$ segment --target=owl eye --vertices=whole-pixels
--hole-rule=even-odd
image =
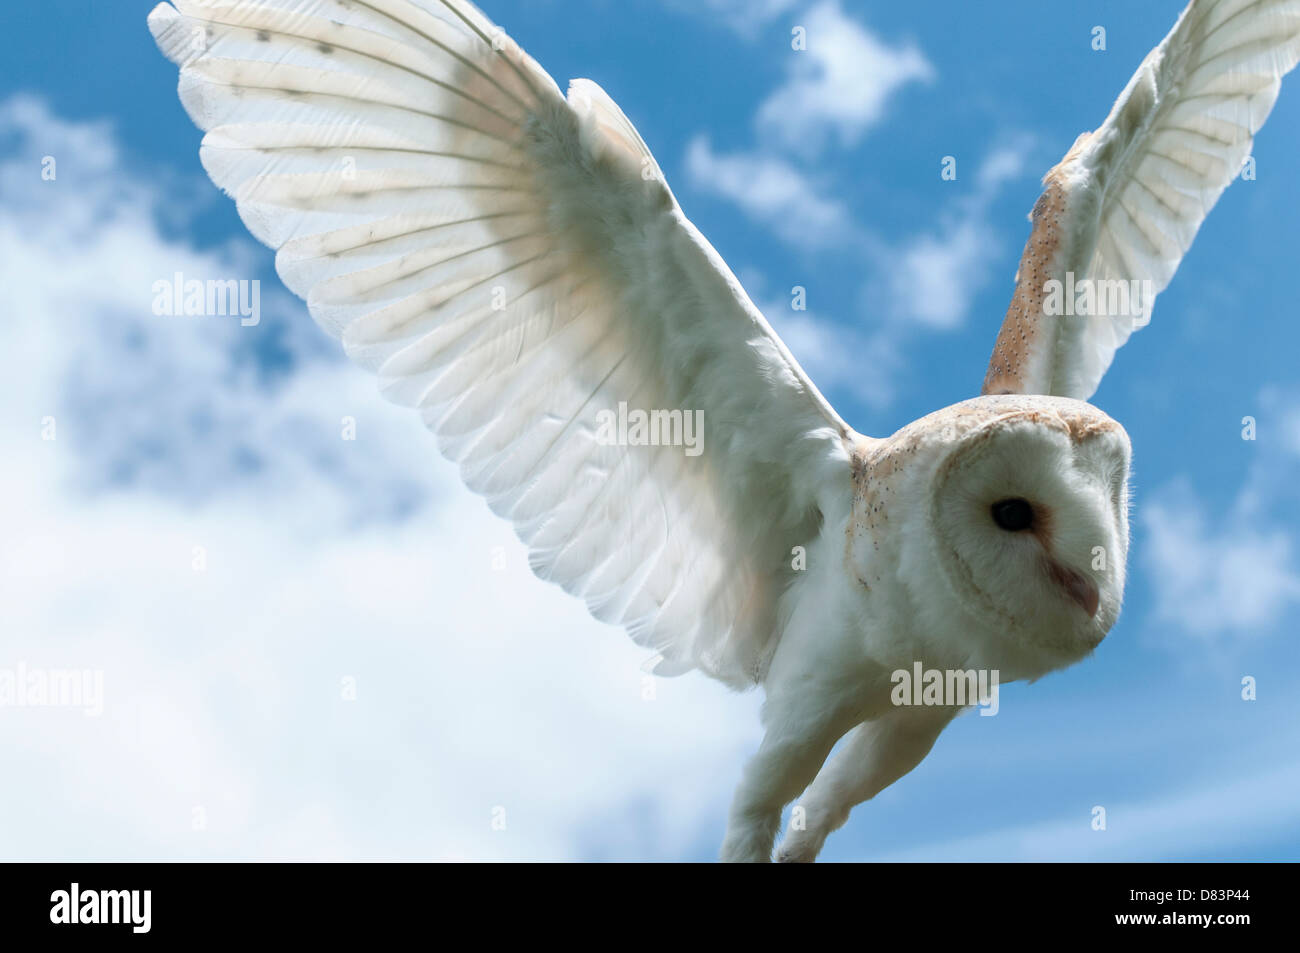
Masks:
[[[999,501],[992,505],[991,512],[994,521],[999,528],[1011,532],[1023,531],[1032,527],[1034,520],[1034,508],[1027,500],[1020,498],[1012,498]]]

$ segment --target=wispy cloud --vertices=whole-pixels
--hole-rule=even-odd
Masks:
[[[762,103],[755,118],[762,138],[788,151],[812,157],[833,142],[843,149],[856,146],[868,130],[882,119],[889,100],[902,88],[914,82],[933,80],[936,70],[914,44],[891,46],[862,24],[845,14],[837,0],[824,0],[798,18],[807,48],[789,51],[786,81]]]
[[[1188,635],[1205,640],[1258,637],[1272,633],[1281,619],[1300,605],[1300,567],[1293,530],[1296,511],[1293,488],[1300,479],[1300,393],[1291,388],[1266,387],[1254,400],[1256,411],[1243,431],[1254,438],[1240,441],[1241,452],[1253,458],[1237,494],[1227,506],[1213,509],[1200,498],[1186,477],[1145,496],[1141,512],[1143,565],[1155,599],[1153,618],[1175,641]]]
[[[914,46],[893,48],[843,12],[837,0],[825,0],[795,19],[806,48],[786,50],[786,80],[759,105],[755,117],[756,147],[716,153],[707,134],[698,134],[689,142],[686,158],[687,175],[697,189],[726,198],[789,244],[811,250],[843,246],[848,239],[866,240],[843,197],[809,166],[831,141],[848,148],[856,145],[869,128],[881,120],[888,99],[907,83],[932,77],[933,69]],[[762,11],[764,17],[785,13],[786,4],[772,3]]]
[[[1293,532],[1294,488],[1300,477],[1300,447],[1296,432],[1300,427],[1300,394],[1271,388],[1259,395],[1255,439],[1241,442],[1242,451],[1255,456],[1243,484],[1231,503],[1215,512],[1197,495],[1186,477],[1143,498],[1141,512],[1143,567],[1156,601],[1152,619],[1175,640],[1188,636],[1205,639],[1261,637],[1272,633],[1288,612],[1300,607],[1300,569]]]
[[[732,31],[744,37],[752,37],[762,27],[798,6],[800,0],[664,0],[669,8],[719,21]]]
[[[894,320],[942,331],[953,330],[963,325],[975,297],[990,281],[993,266],[1001,252],[1000,240],[990,222],[990,207],[1004,184],[1022,175],[1030,145],[1027,137],[1021,137],[1013,144],[997,148],[984,157],[975,174],[975,189],[956,200],[935,230],[913,236],[892,247],[879,243],[875,265],[887,288],[888,313]],[[951,187],[959,188],[960,177]]]
[[[1229,517],[1213,522],[1205,506],[1186,485],[1179,485],[1150,496],[1143,501],[1141,520],[1145,532],[1144,567],[1156,598],[1155,619],[1162,624],[1175,626],[1179,632],[1201,637],[1224,635],[1248,636],[1265,634],[1280,620],[1286,610],[1300,603],[1300,574],[1295,567],[1294,546],[1288,534],[1280,528],[1264,529]]]
[[[686,159],[687,174],[695,187],[731,201],[753,220],[766,226],[787,244],[806,249],[839,248],[861,237],[846,205],[818,186],[811,177],[786,160],[772,154],[749,152],[721,154],[714,151],[707,135],[699,135],[689,143]]]
[[[760,307],[769,322],[820,390],[832,400],[841,395],[849,395],[874,408],[886,407],[892,398],[894,379],[902,364],[893,337],[881,329],[850,327],[834,322],[813,310],[795,310],[789,300],[765,298]]]

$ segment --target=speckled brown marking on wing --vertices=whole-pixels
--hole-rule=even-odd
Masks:
[[[1036,202],[1031,215],[1033,226],[1020,260],[1013,297],[995,343],[981,391],[983,395],[1046,393],[1048,389],[1041,380],[1045,375],[1050,378],[1054,331],[1043,311],[1047,280],[1063,277],[1054,273],[1065,232],[1065,221],[1068,211],[1067,169],[1079,156],[1091,137],[1089,132],[1078,137],[1062,161],[1048,172],[1043,181],[1044,191]]]
[[[1064,211],[1065,190],[1057,183],[1052,183],[1039,198],[1033,212],[1034,225],[1021,258],[1014,295],[995,343],[981,393],[986,395],[1026,393],[1030,388],[1030,365],[1036,361],[1046,359],[1050,344],[1043,314],[1046,282],[1051,274],[1050,268],[1061,243],[1060,221]]]

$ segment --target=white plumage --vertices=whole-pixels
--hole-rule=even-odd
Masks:
[[[279,275],[394,401],[416,408],[467,481],[528,543],[534,569],[657,653],[662,675],[696,668],[736,688],[764,684],[766,739],[737,792],[723,854],[726,859],[768,859],[782,807],[807,786],[808,827],[786,839],[784,859],[810,859],[851,807],[914,767],[956,710],[890,707],[889,672],[922,660],[927,666],[999,668],[1007,678],[1031,678],[1087,655],[1119,615],[1127,541],[1127,438],[1113,420],[1075,399],[1089,397],[1135,320],[1060,319],[1043,312],[1042,280],[1055,276],[1147,278],[1163,290],[1209,208],[1234,174],[1300,51],[1300,0],[1194,0],[1169,38],[1145,61],[1102,129],[1082,139],[1049,178],[1016,292],[981,398],[939,412],[882,441],[857,435],[822,398],[710,245],[682,214],[649,150],[620,110],[594,82],[575,80],[567,95],[509,37],[463,0],[175,0],[152,11],[148,21],[161,50],[180,66],[180,99],[204,133],[201,161],[257,238],[276,249]],[[623,407],[701,415],[701,453],[602,437],[603,416]],[[822,768],[833,742],[852,730],[847,755]],[[1113,557],[1101,571],[1094,564],[1098,545]]]

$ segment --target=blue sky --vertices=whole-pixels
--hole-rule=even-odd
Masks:
[[[380,400],[369,377],[337,357],[198,165],[198,136],[175,98],[176,70],[156,52],[143,22],[151,2],[7,4],[0,33],[0,271],[9,299],[0,335],[5,545],[0,547],[0,664],[102,669],[104,714],[0,707],[0,746],[13,782],[0,795],[0,856],[27,858],[229,858],[710,859],[716,853],[731,787],[758,739],[757,695],[735,696],[699,677],[661,683],[647,702],[635,646],[527,573],[522,548],[457,481],[415,419]],[[1174,23],[1180,2],[947,5],[721,0],[500,0],[485,7],[557,80],[596,79],[638,125],[687,213],[712,241],[839,411],[858,431],[878,435],[976,393],[1010,290],[1039,178],[1084,130],[1097,126],[1142,57]],[[1300,390],[1293,276],[1300,235],[1300,94],[1293,77],[1255,145],[1256,179],[1235,183],[1212,213],[1147,327],[1122,350],[1093,401],[1127,427],[1135,447],[1136,512],[1125,614],[1093,658],[1032,685],[1006,686],[997,718],[960,717],[917,771],[863,807],[828,844],[824,859],[1294,859],[1300,856],[1300,721],[1295,716],[1300,608]],[[150,286],[177,271],[262,278],[264,318],[258,327],[152,315]],[[359,420],[359,441],[339,441],[341,416]],[[791,287],[807,288],[809,312],[789,311]],[[790,50],[793,26],[809,28],[809,51]],[[942,157],[957,158],[957,181],[940,180]],[[57,180],[41,181],[43,156],[58,159]],[[1258,700],[1241,700],[1246,675],[1258,679]],[[1242,417],[1256,418],[1258,439],[1242,440]],[[1107,830],[1091,829],[1095,805],[1107,808]],[[1090,46],[1096,25],[1106,27],[1106,51]],[[57,440],[41,439],[44,418],[57,421]]]

